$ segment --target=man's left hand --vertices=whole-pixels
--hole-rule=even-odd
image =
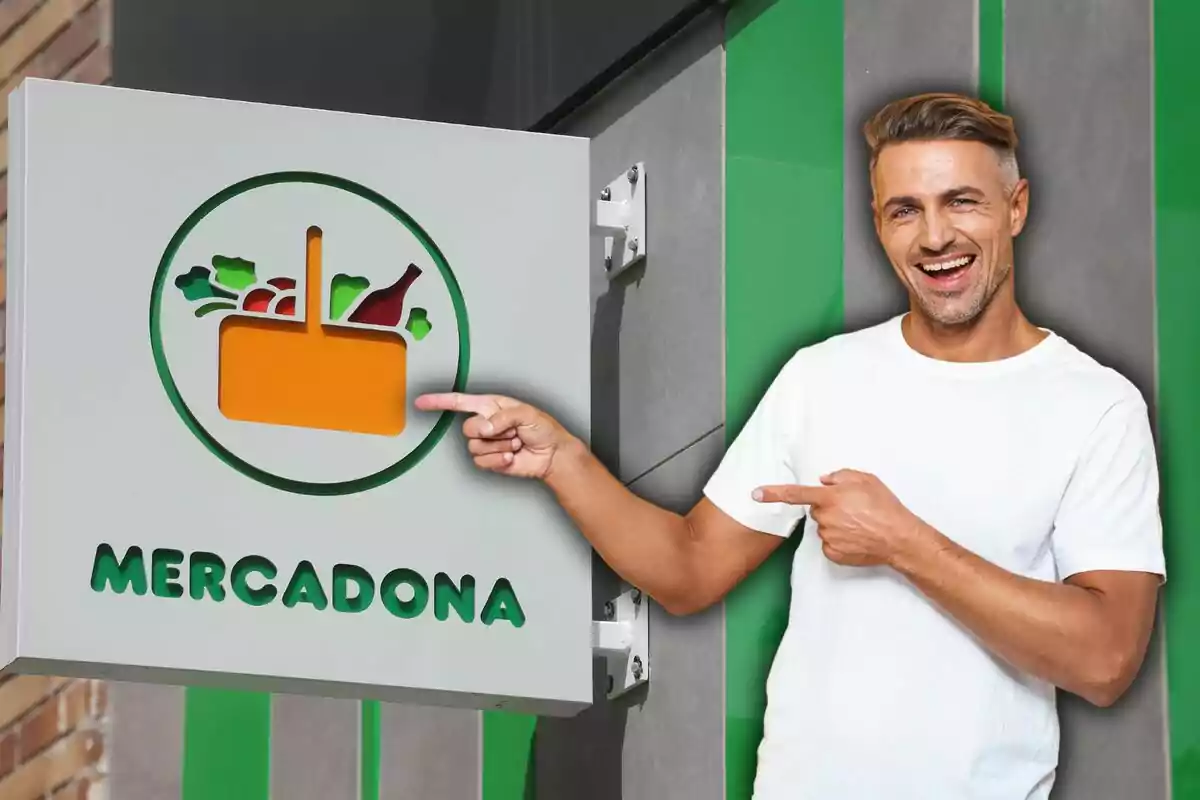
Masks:
[[[815,521],[825,555],[835,563],[852,566],[894,565],[898,556],[926,538],[928,530],[923,521],[905,507],[878,477],[872,474],[846,469],[821,476],[821,486],[779,485],[759,487],[752,496],[760,502],[778,502],[810,506],[809,516]]]

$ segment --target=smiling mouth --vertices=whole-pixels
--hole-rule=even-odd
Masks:
[[[918,269],[930,279],[938,283],[950,282],[970,269],[976,261],[976,255],[961,255],[959,256],[941,258],[922,261],[917,263]]]

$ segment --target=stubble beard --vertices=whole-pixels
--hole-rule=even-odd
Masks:
[[[1011,262],[995,272],[987,282],[978,282],[962,292],[941,292],[935,291],[917,292],[917,301],[924,315],[932,321],[943,326],[950,327],[966,325],[975,320],[988,306],[998,290],[1011,273]]]

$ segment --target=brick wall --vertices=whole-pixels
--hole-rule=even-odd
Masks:
[[[38,676],[5,676],[0,679],[0,800],[102,800],[105,795],[104,743],[108,720],[107,691],[103,682]],[[111,66],[111,0],[0,0],[0,257],[0,324],[5,301],[4,264],[7,210],[8,93],[27,77],[53,78],[91,83],[109,83]],[[0,410],[3,404],[4,378],[0,370]],[[0,460],[3,452],[2,431],[0,427]],[[3,355],[3,337],[0,333],[0,359]]]
[[[104,748],[103,743],[107,713],[107,688],[103,682],[35,676],[15,676],[0,684],[0,773],[0,800],[98,800],[103,797]]]

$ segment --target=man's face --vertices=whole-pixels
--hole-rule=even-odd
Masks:
[[[988,305],[997,291],[1006,284],[1012,269],[1012,241],[1023,226],[1027,211],[1027,185],[1023,179],[1012,184],[996,152],[983,143],[960,141],[905,142],[884,147],[872,174],[877,232],[888,257],[919,311],[935,322],[945,325],[962,325],[975,319]]]

